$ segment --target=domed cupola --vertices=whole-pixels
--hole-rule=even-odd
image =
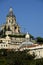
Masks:
[[[29,39],[30,37],[30,36],[27,31],[25,38]]]

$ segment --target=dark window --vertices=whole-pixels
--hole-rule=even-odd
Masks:
[[[17,29],[17,27],[14,28]]]
[[[7,48],[7,45],[6,46]]]

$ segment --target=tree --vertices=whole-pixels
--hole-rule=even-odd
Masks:
[[[4,54],[0,55],[0,61],[1,59],[0,64],[1,65],[30,65],[33,60],[34,60],[33,55],[28,54],[27,51],[28,50],[22,51],[12,51],[14,50],[10,51],[3,49],[4,50],[0,50],[0,52],[4,52],[2,53]],[[7,54],[7,55],[6,56],[6,54]]]
[[[42,37],[38,37],[36,38],[38,43],[43,43],[43,38]]]

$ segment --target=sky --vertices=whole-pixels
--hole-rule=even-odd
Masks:
[[[6,15],[8,14],[10,6],[11,7],[12,7],[15,15],[16,17],[17,23],[20,25],[21,31],[26,33],[27,32],[28,32],[35,37],[39,37],[37,36],[43,37],[43,0],[0,0],[0,26],[6,22]]]

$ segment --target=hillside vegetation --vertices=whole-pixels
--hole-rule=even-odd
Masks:
[[[1,51],[0,49],[0,65],[43,65],[43,59],[38,59],[36,60],[34,59],[35,57],[34,53],[33,55],[31,55],[27,53],[28,51],[27,50],[21,51],[11,51],[2,49]]]

